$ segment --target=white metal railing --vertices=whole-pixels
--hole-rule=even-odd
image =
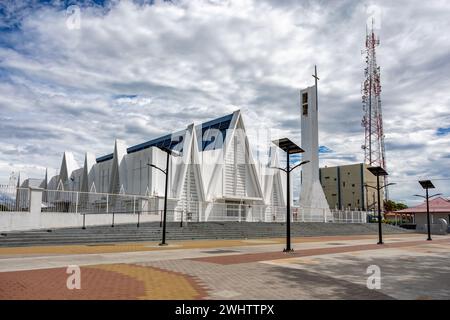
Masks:
[[[330,210],[322,208],[297,207],[292,207],[292,217],[293,221],[298,222],[333,222],[333,218],[330,212]]]
[[[239,204],[235,204],[208,202],[203,202],[200,207],[203,212],[200,214],[204,217],[203,221],[225,221],[248,222],[266,222],[266,214],[267,206],[259,205]]]
[[[89,214],[120,214],[124,213],[139,214],[152,214],[162,216],[164,205],[164,197],[151,197],[139,195],[84,192],[55,190],[43,190],[42,195],[41,213],[49,212]],[[262,222],[286,222],[286,207],[260,204],[205,202],[169,199],[168,204],[167,221],[189,221],[193,222],[206,221]],[[291,206],[291,222],[325,222],[348,223],[367,223],[367,213],[362,211],[338,210],[329,210]],[[29,188],[19,188],[8,186],[0,186],[0,211],[29,211],[30,193]]]
[[[17,188],[13,186],[4,185],[0,185],[0,211],[28,212],[30,203],[30,192],[28,188]]]
[[[163,199],[159,198],[136,195],[114,194],[55,190],[44,190],[42,197],[42,212],[62,212],[88,214],[112,213],[117,214],[129,213],[136,214],[136,213],[157,214],[161,211]]]
[[[346,210],[332,210],[332,213],[334,222],[339,223],[366,223],[367,219],[368,213],[364,211]]]
[[[74,191],[44,190],[42,212],[69,212],[86,214],[103,213],[116,214],[125,213],[141,213],[154,214],[162,216],[164,205],[164,198],[135,195],[80,192]],[[286,222],[286,207],[269,205],[204,202],[169,199],[168,204],[167,221],[189,221],[193,222],[206,221],[259,222]],[[292,206],[291,211],[291,222],[326,222],[349,223],[366,223],[366,213],[359,211],[341,211],[299,207]]]
[[[286,222],[286,207],[267,205],[231,204],[227,203],[207,202],[188,202],[187,206],[185,201],[182,206],[178,206],[175,212],[174,221],[186,220],[189,216],[191,221],[213,221],[254,222]],[[367,218],[367,213],[360,211],[341,211],[311,208],[291,207],[291,222],[325,222],[348,223],[365,223]],[[182,209],[189,206],[191,210]]]

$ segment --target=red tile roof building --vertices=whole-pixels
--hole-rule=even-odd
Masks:
[[[434,234],[447,234],[450,230],[449,224],[450,220],[450,201],[446,199],[441,197],[437,197],[429,200],[429,208],[430,216],[431,232]],[[423,203],[414,207],[409,208],[402,210],[396,211],[395,214],[404,215],[413,215],[413,220],[416,225],[416,231],[424,233],[427,229],[427,209],[426,200]]]
[[[450,214],[450,201],[446,199],[441,197],[438,197],[433,199],[429,200],[429,209],[430,213],[439,213]],[[397,211],[396,212],[396,213],[401,214],[415,214],[426,213],[427,211],[426,201],[423,202],[423,203],[417,206]]]

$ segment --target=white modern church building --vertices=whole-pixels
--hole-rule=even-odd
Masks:
[[[230,114],[198,125],[190,124],[183,130],[160,137],[128,148],[123,141],[116,139],[113,152],[96,158],[93,154],[86,153],[83,166],[78,166],[71,152],[64,152],[59,174],[40,183],[45,189],[72,192],[86,193],[85,201],[90,202],[89,197],[94,194],[142,195],[139,207],[142,212],[161,209],[149,206],[142,202],[147,198],[152,199],[165,197],[165,173],[155,167],[166,170],[167,153],[163,150],[170,150],[168,187],[169,219],[179,220],[179,213],[190,214],[191,219],[197,221],[223,220],[262,221],[282,221],[285,217],[285,172],[269,167],[279,167],[276,146],[270,147],[268,151],[267,163],[261,164],[253,158],[240,110]]]
[[[107,212],[127,213],[131,212],[154,213],[161,212],[162,201],[166,190],[166,165],[168,169],[167,185],[168,213],[169,220],[176,221],[185,218],[192,221],[286,221],[286,172],[274,168],[280,167],[276,145],[269,146],[263,164],[253,158],[241,112],[239,110],[228,115],[196,125],[191,123],[185,129],[130,147],[120,140],[115,141],[113,152],[96,158],[92,153],[86,153],[83,166],[77,164],[72,153],[64,152],[59,174],[39,182],[40,187],[46,190],[43,200],[45,208],[50,208],[57,203],[65,203],[67,209],[75,206],[77,213]],[[301,91],[301,115],[303,159],[309,161],[302,169],[300,207],[293,208],[292,217],[294,221],[333,221],[319,179],[318,152],[318,117],[316,85]],[[128,200],[130,195],[134,196],[132,203]]]

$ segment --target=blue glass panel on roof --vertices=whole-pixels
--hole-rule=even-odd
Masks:
[[[134,146],[128,148],[127,151],[128,154],[132,153],[152,147],[163,147],[168,148],[172,150],[178,145],[183,142],[184,138],[182,135],[173,135],[169,134],[146,142],[138,145]]]
[[[226,132],[230,125],[233,115],[231,114],[226,116],[206,122],[201,125],[201,137],[198,138],[198,145],[200,150],[203,151],[206,149],[213,150],[222,148],[224,142],[226,138]],[[221,139],[219,138],[221,134]]]
[[[223,122],[220,124],[219,129],[228,129],[229,127],[229,123],[230,125],[231,119],[230,122]]]
[[[224,142],[226,137],[226,132],[230,125],[233,115],[232,114],[202,123],[201,126],[201,137],[198,138],[198,144],[200,151],[204,151],[208,147],[209,150],[222,148]],[[128,154],[140,151],[152,147],[165,147],[172,150],[181,143],[183,142],[184,136],[180,134],[169,134],[146,142],[127,148],[127,152]],[[103,162],[114,158],[112,153],[96,159],[97,163]],[[217,139],[218,135],[216,130],[219,130],[222,136],[222,139]],[[183,148],[180,148],[179,152],[183,152]],[[196,132],[200,134],[200,131]]]
[[[209,127],[217,123],[222,123],[227,121],[231,121],[233,114],[232,114],[208,121],[202,124],[202,127],[205,128],[205,127]]]
[[[112,153],[98,158],[97,157],[96,162],[99,163],[103,162],[113,159],[113,155]]]

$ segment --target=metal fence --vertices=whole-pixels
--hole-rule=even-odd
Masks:
[[[44,190],[42,197],[42,212],[62,212],[87,214],[106,213],[115,213],[119,214],[124,213],[130,214],[141,213],[158,214],[162,209],[163,198],[159,198],[135,195],[115,194],[99,193],[53,190]]]
[[[185,217],[190,217],[192,221],[213,221],[254,222],[286,222],[286,207],[267,205],[217,203],[211,202],[192,202],[190,205],[191,210],[180,209],[174,217],[175,221],[179,221],[184,213]],[[291,207],[291,222],[324,222],[347,223],[367,223],[367,213],[363,211],[345,211],[311,208]]]
[[[264,222],[267,220],[266,215],[267,206],[259,205],[239,204],[235,204],[208,202],[201,202],[199,215],[201,217],[201,221],[225,221],[248,222]]]
[[[368,212],[363,211],[341,210],[332,210],[333,220],[333,222],[338,223],[367,223]]]
[[[28,188],[17,188],[13,186],[5,185],[0,185],[0,211],[28,212],[30,204],[30,192]]]

